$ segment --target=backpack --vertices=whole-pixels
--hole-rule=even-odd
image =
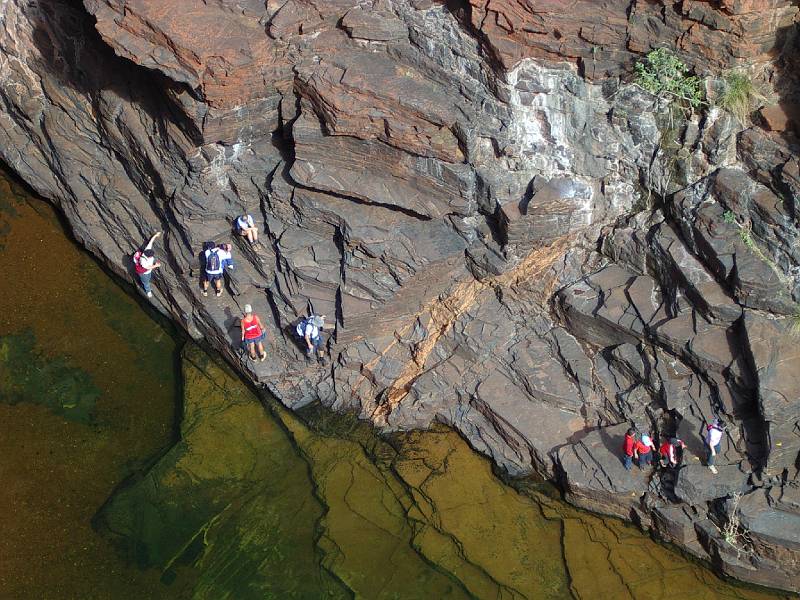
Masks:
[[[136,251],[132,257],[136,272],[139,274],[143,274],[148,272],[148,270],[141,266],[140,260],[143,255],[143,251]]]
[[[206,266],[206,271],[210,273],[215,273],[221,271],[221,259],[220,261],[218,249],[212,250],[207,259]]]
[[[324,318],[312,314],[307,317],[300,320],[296,327],[296,332],[301,338],[305,338],[305,331],[307,326],[311,325],[318,330],[315,336],[312,330],[312,337],[318,337],[320,328],[324,327]]]
[[[308,323],[309,319],[303,317],[298,323],[296,327],[296,332],[301,338],[305,338],[305,330]]]

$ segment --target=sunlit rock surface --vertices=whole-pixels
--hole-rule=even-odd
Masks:
[[[661,102],[617,76],[650,47],[668,43],[700,72],[744,65],[764,66],[782,100],[790,101],[797,52],[792,37],[797,8],[793,2],[599,2],[491,3],[375,2],[299,0],[237,3],[153,0],[85,0],[83,6],[48,0],[7,0],[0,10],[0,154],[36,191],[60,204],[78,239],[121,275],[131,276],[130,253],[155,229],[166,231],[157,248],[166,265],[156,277],[155,304],[197,339],[203,338],[291,408],[316,400],[336,408],[349,408],[386,429],[408,429],[446,422],[510,474],[542,473],[577,491],[594,507],[635,521],[750,581],[797,589],[798,552],[774,538],[739,555],[720,551],[708,529],[724,523],[723,498],[679,503],[669,476],[647,475],[624,499],[592,473],[617,459],[620,424],[632,423],[659,436],[677,432],[689,443],[689,460],[702,456],[701,430],[715,413],[731,423],[720,462],[740,474],[747,493],[797,486],[800,440],[794,367],[791,323],[799,295],[796,202],[800,188],[793,127],[745,127],[716,107],[677,121]],[[230,238],[232,220],[244,210],[255,215],[265,245],[254,251],[236,239],[237,274],[222,299],[205,299],[199,294],[197,253],[204,240]],[[306,366],[292,336],[293,323],[310,307],[329,316],[333,364],[327,369]],[[245,302],[252,304],[268,326],[270,361],[253,364],[239,353],[237,319]]]

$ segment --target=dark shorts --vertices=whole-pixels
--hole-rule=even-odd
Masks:
[[[216,274],[212,274],[206,273],[205,275],[206,281],[210,282],[208,283],[213,283],[219,280],[223,280],[223,273]]]
[[[262,334],[256,338],[250,339],[245,338],[244,343],[247,344],[255,344],[264,341],[266,337],[266,333],[262,331]]]

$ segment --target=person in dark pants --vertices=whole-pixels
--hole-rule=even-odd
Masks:
[[[636,446],[637,442],[635,429],[629,428],[626,433],[623,442],[622,451],[623,449],[623,464],[626,470],[631,470],[634,458],[636,455]]]
[[[660,463],[662,467],[676,468],[680,466],[683,450],[686,446],[679,438],[674,437],[663,442],[659,449],[660,459]]]
[[[151,286],[152,272],[155,269],[161,267],[161,263],[155,259],[155,254],[153,248],[154,242],[162,233],[157,231],[150,239],[143,250],[137,251],[133,256],[134,267],[142,285],[143,290],[148,298],[152,298],[152,290]]]
[[[638,456],[638,465],[641,470],[652,464],[653,459],[656,449],[651,438],[648,433],[642,433],[641,439],[637,440],[635,449]]]
[[[316,316],[312,314],[299,322],[296,328],[296,332],[304,342],[306,349],[306,359],[310,361],[316,352],[320,364],[325,366],[326,362],[324,354],[323,341],[321,332],[324,327],[324,323],[325,315],[320,316]]]
[[[213,286],[217,297],[221,296],[225,269],[234,269],[230,245],[222,244],[208,249],[204,252],[205,262],[205,276],[202,280],[202,290],[203,296],[207,296],[209,284]]]

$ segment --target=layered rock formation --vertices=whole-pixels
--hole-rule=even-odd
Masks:
[[[0,150],[3,158],[38,192],[60,204],[78,238],[119,274],[131,277],[130,254],[155,229],[165,230],[154,302],[197,338],[206,340],[291,408],[317,400],[335,408],[350,408],[386,429],[424,427],[437,420],[452,426],[512,475],[538,472],[561,481],[571,502],[591,509],[630,518],[741,579],[796,590],[799,558],[792,532],[800,519],[794,497],[800,440],[794,309],[800,293],[796,203],[800,189],[795,133],[743,126],[716,107],[688,117],[670,115],[663,102],[616,78],[639,52],[671,43],[699,71],[760,62],[785,89],[793,58],[794,2],[629,1],[438,4],[424,0],[248,1],[86,0],[78,7],[51,0],[8,0],[0,6]],[[236,238],[237,269],[222,299],[205,299],[199,294],[197,254],[204,240],[231,238],[232,220],[244,211],[256,216],[264,244],[255,250]],[[632,423],[657,435],[679,434],[688,443],[687,468],[677,475],[625,472],[617,457],[623,429]],[[332,321],[330,368],[306,365],[292,332],[297,318],[311,308]],[[253,365],[239,351],[238,316],[249,302],[268,324],[270,361]],[[730,422],[717,480],[699,468],[701,430],[714,414]],[[741,493],[747,543],[737,546],[720,533],[731,516],[726,498]]]

